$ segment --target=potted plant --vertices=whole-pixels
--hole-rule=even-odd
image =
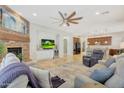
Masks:
[[[21,62],[23,60],[23,56],[22,53],[20,53],[16,56],[20,59]]]
[[[0,41],[0,58],[1,58],[5,55],[6,47],[5,49],[5,44],[4,43]]]

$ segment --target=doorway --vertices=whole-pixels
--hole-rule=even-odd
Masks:
[[[73,38],[73,54],[80,54],[81,53],[81,49],[80,38],[74,37]]]

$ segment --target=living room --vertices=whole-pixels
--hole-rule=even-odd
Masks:
[[[28,86],[28,79],[26,75],[24,77],[23,75],[25,72],[19,76],[15,76],[9,85],[1,84],[9,79],[9,75],[5,74],[7,77],[5,81],[2,75],[4,71],[8,71],[9,67],[17,66],[11,64],[16,64],[17,60],[20,67],[25,68],[24,64],[28,65],[31,70],[30,71],[34,73],[39,80],[42,87],[47,88],[107,88],[105,87],[114,88],[120,88],[124,87],[123,76],[120,77],[120,73],[123,74],[123,68],[124,64],[119,65],[122,71],[118,70],[118,63],[117,65],[117,70],[116,75],[115,72],[115,59],[119,61],[123,59],[124,47],[124,17],[123,19],[124,13],[124,5],[99,5],[101,6],[95,5],[96,6],[90,5],[66,5],[60,6],[44,5],[46,6],[40,5],[1,5],[0,8],[0,50],[1,70],[0,68],[1,81],[0,86],[8,88],[18,88],[23,87],[21,88],[31,87],[38,87],[36,83],[32,84],[34,86]],[[100,69],[107,71],[101,74],[103,75],[107,75],[106,80],[100,80],[105,76],[101,76],[99,81],[99,76],[94,76],[94,73],[98,73]],[[108,62],[107,67],[103,61]],[[99,49],[101,51],[95,51]],[[118,71],[120,71],[118,75],[117,73]],[[23,79],[25,81],[19,81]],[[15,84],[17,81],[18,85]],[[51,74],[51,77],[48,75]],[[12,72],[15,74],[16,72]]]

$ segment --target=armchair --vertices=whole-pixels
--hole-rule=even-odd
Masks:
[[[83,64],[89,67],[91,67],[97,63],[98,63],[98,60],[101,60],[103,58],[104,52],[101,50],[95,50],[97,49],[93,50],[93,52],[91,56],[83,56]]]

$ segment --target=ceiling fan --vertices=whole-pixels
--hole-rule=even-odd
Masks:
[[[84,18],[82,17],[75,17],[76,13],[76,11],[72,12],[70,15],[66,15],[68,14],[66,13],[63,14],[62,12],[58,11],[59,14],[62,19],[62,22],[61,20],[60,26],[65,25],[70,26],[72,24],[79,24],[79,22],[78,21]],[[52,18],[55,20],[57,20],[57,18]]]

